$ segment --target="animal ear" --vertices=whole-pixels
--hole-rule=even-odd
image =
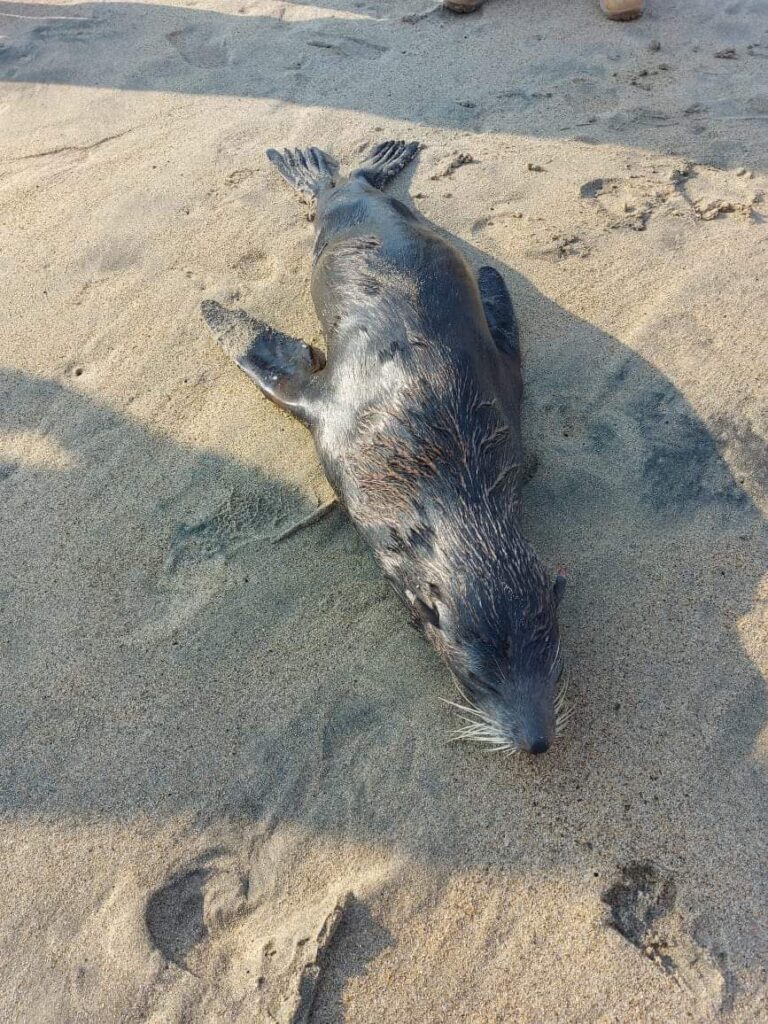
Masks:
[[[438,629],[440,625],[440,621],[439,614],[436,608],[419,597],[416,597],[413,604],[414,612],[424,625],[428,624]]]
[[[435,606],[429,603],[409,590],[405,590],[405,595],[411,607],[411,624],[418,628],[428,624],[438,629],[440,624],[439,614]],[[435,593],[437,589],[430,586],[430,590]]]
[[[553,595],[556,606],[559,606],[565,591],[567,580],[567,572],[565,568],[560,565],[557,570],[557,573],[555,581],[553,585]]]

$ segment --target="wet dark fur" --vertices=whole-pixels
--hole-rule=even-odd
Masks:
[[[312,295],[327,343],[328,358],[251,320],[245,337],[227,317],[240,316],[209,304],[206,317],[229,350],[270,396],[305,421],[312,431],[326,474],[414,619],[450,667],[480,720],[492,723],[475,737],[499,747],[544,751],[555,735],[555,702],[561,665],[556,610],[558,593],[518,528],[523,459],[520,420],[522,385],[516,323],[506,288],[494,270],[483,268],[479,282],[458,251],[421,218],[374,186],[383,180],[362,170],[345,184],[336,187],[329,159],[318,151],[270,156],[287,179],[317,200]],[[402,143],[385,152],[383,181],[396,161],[404,166]]]

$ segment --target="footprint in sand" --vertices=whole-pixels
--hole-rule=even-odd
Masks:
[[[255,172],[249,168],[239,168],[229,173],[225,180],[225,184],[230,187],[236,186],[242,183],[252,177]]]
[[[645,447],[642,470],[646,498],[657,512],[675,508],[678,512],[691,511],[717,502],[736,509],[744,506],[745,496],[737,483],[725,469],[712,437],[695,417],[690,414],[672,387],[649,388],[641,395],[633,392],[630,381],[626,391],[628,398],[627,409],[637,425]]]
[[[676,884],[672,878],[663,874],[651,862],[632,862],[621,868],[621,878],[602,895],[603,902],[610,908],[610,924],[626,939],[664,970],[669,972],[675,969],[675,963],[669,952],[668,943],[656,929],[657,923],[667,916],[674,907],[676,898]]]
[[[229,266],[244,279],[265,281],[273,277],[277,269],[275,259],[256,248],[245,252],[230,261]]]
[[[646,230],[648,222],[655,211],[676,194],[673,183],[638,179],[598,178],[585,182],[580,189],[580,197],[595,203],[607,228],[612,229],[642,231]]]
[[[243,546],[253,542],[274,541],[291,518],[301,520],[301,513],[291,514],[290,501],[275,487],[260,493],[244,494],[233,492],[208,515],[191,524],[181,524],[176,527],[170,541],[167,562],[167,571],[171,576],[183,565],[230,557]]]
[[[384,53],[388,51],[389,47],[362,38],[350,36],[317,36],[307,41],[307,45],[321,51],[341,57],[365,59],[371,60],[380,58]]]
[[[151,896],[146,907],[145,921],[152,942],[168,961],[183,967],[192,948],[205,937],[207,931],[203,914],[204,898],[203,893],[210,871],[204,868],[196,868],[174,876]]]
[[[248,886],[247,875],[218,850],[214,850],[183,871],[176,873],[150,896],[145,909],[145,923],[152,942],[168,962],[185,967],[194,949],[231,925],[246,909]]]
[[[192,996],[200,1007],[220,1014],[247,1001],[255,1019],[290,1024],[308,1024],[329,951],[352,900],[350,893],[331,894],[307,907],[284,911],[276,918],[269,903],[261,907],[259,892],[250,900],[247,876],[226,854],[216,851],[173,876],[150,896],[145,909],[145,922],[151,941],[168,963],[181,970],[157,988],[149,1020],[163,1020],[165,1011]]]
[[[682,916],[676,912],[677,886],[675,879],[650,861],[634,861],[620,867],[620,878],[601,896],[610,913],[608,924],[695,999],[707,1018],[725,1008],[730,995],[730,985],[712,953],[688,934]]]
[[[183,59],[192,66],[202,68],[216,68],[225,66],[229,60],[229,45],[227,39],[216,39],[195,28],[184,28],[167,33],[166,38]]]
[[[501,226],[510,221],[518,221],[523,220],[524,216],[522,212],[518,209],[514,202],[504,202],[491,208],[491,213],[482,216],[473,222],[470,228],[472,235],[476,235],[481,234],[497,225]]]
[[[70,43],[92,37],[101,19],[82,17],[60,17],[44,24],[38,25],[31,30],[30,35],[36,40],[47,41],[51,40],[55,41],[59,40]]]

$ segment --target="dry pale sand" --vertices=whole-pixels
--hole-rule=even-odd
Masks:
[[[18,3],[0,0],[1,539],[0,1019],[8,1024],[521,1023],[768,1021],[766,637],[768,144],[768,4],[763,0],[658,0],[639,24],[608,24],[590,0],[500,0],[464,19],[426,10],[430,0],[203,3]],[[474,265],[490,260],[505,274],[521,318],[527,377],[527,433],[540,464],[526,495],[527,529],[545,559],[571,569],[562,622],[576,713],[566,737],[543,759],[497,758],[449,740],[451,682],[395,601],[341,510],[280,542],[278,535],[330,497],[306,431],[265,401],[215,347],[197,312],[203,297],[230,301],[305,339],[318,333],[308,292],[311,224],[262,156],[267,145],[319,144],[350,167],[368,145],[390,136],[421,140],[424,152],[396,189],[457,241]]]

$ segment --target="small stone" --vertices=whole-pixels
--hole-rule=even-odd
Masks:
[[[656,40],[652,40],[648,45],[648,50],[651,52],[656,52],[660,51],[661,47],[660,41]]]
[[[735,48],[725,48],[714,53],[715,58],[724,59],[737,59],[737,54]]]

